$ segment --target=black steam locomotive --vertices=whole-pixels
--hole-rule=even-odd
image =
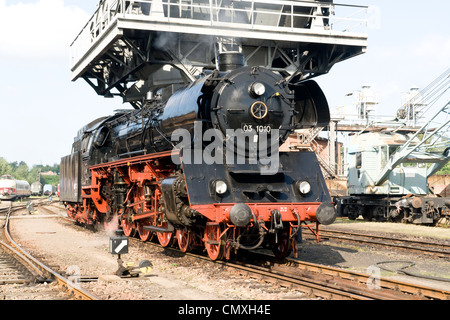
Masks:
[[[137,233],[143,241],[156,235],[162,246],[170,246],[176,240],[180,249],[184,252],[196,247],[205,247],[211,259],[228,258],[233,250],[270,246],[277,257],[287,256],[293,249],[296,254],[296,241],[302,227],[307,221],[329,224],[334,221],[336,214],[316,157],[313,152],[279,152],[278,148],[295,129],[327,125],[330,119],[328,105],[323,93],[317,84],[311,80],[293,85],[280,75],[264,68],[243,66],[243,56],[236,52],[220,56],[220,68],[209,72],[187,86],[170,85],[157,90],[141,109],[132,111],[119,111],[115,115],[95,120],[80,130],[76,138],[70,155],[61,159],[61,200],[66,203],[68,215],[75,220],[87,224],[118,222],[128,237]]]

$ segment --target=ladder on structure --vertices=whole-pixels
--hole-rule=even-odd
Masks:
[[[297,139],[296,144],[292,147],[298,150],[309,150],[315,152],[320,165],[324,174],[326,178],[333,179],[338,177],[337,167],[337,163],[331,159],[327,160],[323,159],[321,155],[325,148],[317,142],[316,139],[318,135],[325,127],[315,127],[306,129],[296,130]]]

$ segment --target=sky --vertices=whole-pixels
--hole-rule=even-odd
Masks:
[[[34,165],[52,165],[60,162],[60,158],[70,153],[73,140],[79,129],[96,118],[113,114],[114,110],[126,107],[119,98],[107,99],[96,95],[95,91],[82,79],[72,82],[70,78],[69,53],[70,44],[96,9],[97,0],[0,0],[0,156],[10,162],[25,161],[30,168]],[[343,0],[338,3],[369,5],[369,37],[367,53],[340,63],[333,67],[329,73],[316,79],[327,97],[332,112],[340,106],[352,104],[346,94],[360,89],[363,84],[371,84],[380,102],[378,114],[391,114],[401,106],[401,95],[413,86],[424,87],[450,67],[450,0],[429,0],[425,2],[416,0]]]

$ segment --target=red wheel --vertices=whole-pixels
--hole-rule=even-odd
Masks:
[[[178,242],[178,246],[181,252],[185,253],[191,250],[191,236],[189,231],[183,230],[177,230],[176,235],[177,240]]]
[[[157,234],[158,240],[162,247],[168,247],[172,245],[173,243],[174,238],[173,236],[173,232],[166,232],[162,233],[160,232],[155,233]],[[167,228],[167,223],[162,224],[162,228]]]
[[[134,222],[132,222],[128,216],[128,210],[126,210],[126,213],[122,216],[121,221],[120,223],[125,236],[130,237],[134,237],[136,233],[136,226]]]
[[[205,230],[204,239],[205,247],[210,258],[213,261],[222,259],[224,255],[225,250],[224,249],[224,236],[220,237],[222,232],[221,228],[219,224],[213,225],[208,225],[207,223]]]
[[[140,239],[143,241],[151,240],[153,233],[149,230],[143,227],[151,224],[148,221],[144,220],[138,220],[137,224],[137,228],[139,235]]]
[[[124,217],[121,221],[121,226],[125,236],[130,237],[134,237],[134,236],[136,233],[135,225],[134,222],[130,222],[127,218]]]
[[[278,235],[278,243],[274,244],[272,251],[277,259],[282,259],[286,257],[290,254],[292,249],[291,245],[290,236],[290,229],[288,228],[284,228]]]

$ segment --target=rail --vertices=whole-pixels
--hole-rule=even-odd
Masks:
[[[66,290],[71,291],[76,298],[86,300],[98,300],[98,297],[90,293],[78,286],[43,264],[22,248],[14,241],[9,231],[9,220],[10,216],[13,211],[12,203],[8,210],[6,218],[5,231],[5,237],[10,244],[6,247],[17,256],[18,256],[21,261],[37,274],[43,274],[55,280],[58,284],[66,289]],[[14,210],[21,209],[16,207],[15,207]]]
[[[97,40],[101,38],[121,19],[167,24],[168,26],[177,24],[203,26],[211,28],[217,27],[244,28],[250,32],[255,31],[263,31],[278,32],[286,34],[312,33],[319,33],[324,35],[355,34],[367,34],[367,11],[368,7],[316,1],[255,0],[169,0],[140,0],[136,1],[120,0],[105,0],[100,2],[96,11],[78,35],[71,45],[71,68],[75,65],[92,46]],[[338,11],[340,16],[335,16]]]
[[[184,258],[189,257],[201,260],[207,263],[221,266],[221,268],[228,268],[238,270],[250,277],[254,277],[261,281],[274,282],[280,285],[296,289],[312,296],[325,299],[340,300],[411,300],[415,299],[448,300],[450,296],[449,291],[391,279],[381,278],[374,279],[373,274],[366,274],[329,266],[305,262],[295,259],[287,258],[282,261],[276,259],[272,256],[260,251],[246,251],[246,262],[238,261],[212,261],[207,257],[193,252],[181,253],[178,249],[166,247],[165,250],[179,255]],[[146,242],[146,245],[161,247],[157,243]],[[375,288],[369,285],[372,281],[376,282]],[[131,238],[134,242],[138,240]]]
[[[409,251],[419,251],[421,255],[425,254],[434,255],[444,258],[450,258],[450,245],[446,243],[431,242],[394,237],[373,235],[374,234],[365,234],[353,232],[340,231],[336,230],[326,229],[321,231],[321,235],[325,238],[332,238],[348,242],[364,243],[378,246],[405,249]]]

